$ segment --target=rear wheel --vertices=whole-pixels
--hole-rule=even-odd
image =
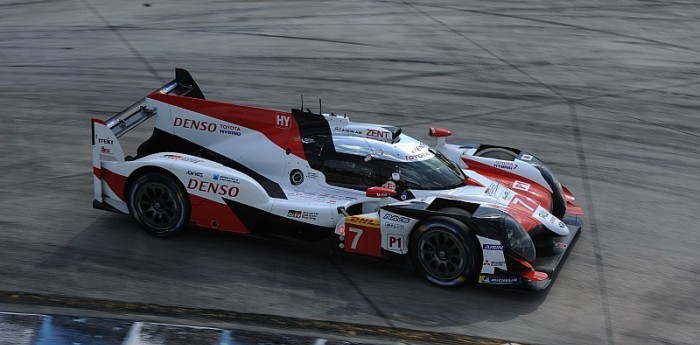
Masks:
[[[446,217],[434,217],[421,225],[412,235],[410,245],[410,252],[413,263],[416,268],[427,280],[436,285],[447,287],[457,286],[467,282],[473,281],[478,271],[481,259],[476,240],[464,224],[454,219]]]
[[[155,172],[148,172],[137,177],[130,186],[127,200],[130,212],[134,219],[149,233],[158,237],[168,237],[179,233],[186,229],[190,219],[190,204],[183,187],[173,178],[163,173]]]
[[[488,148],[481,151],[476,154],[477,156],[496,159],[503,160],[513,161],[518,155],[517,153],[511,150],[503,148]]]

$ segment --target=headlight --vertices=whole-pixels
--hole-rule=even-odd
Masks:
[[[510,248],[516,253],[523,257],[527,261],[531,262],[535,259],[536,253],[534,244],[525,229],[514,219],[510,215],[505,215],[504,222],[504,226],[509,244]]]

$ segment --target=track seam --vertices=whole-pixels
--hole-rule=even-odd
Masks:
[[[569,101],[569,99],[558,91],[523,70],[516,65],[503,58],[489,49],[473,40],[467,36],[426,12],[405,0],[402,0],[404,4],[412,8],[434,22],[439,24],[451,32],[459,36],[493,57],[540,85],[564,100]]]
[[[459,115],[442,118],[436,118],[428,120],[402,123],[400,126],[412,126],[424,124],[430,124],[436,121],[459,121],[466,118],[473,118],[507,113],[522,110],[534,109],[542,107],[573,103],[592,108],[596,108],[583,102],[612,97],[610,98],[621,97],[648,92],[659,92],[670,89],[698,85],[700,81],[693,81],[680,84],[663,86],[655,88],[644,88],[596,95],[573,99],[565,101],[565,100],[548,102],[524,106],[514,107],[506,109],[496,110],[479,113],[463,115]],[[643,122],[645,121],[629,115],[630,118]],[[611,111],[608,112],[624,116],[624,114]],[[695,134],[683,132],[683,133],[695,136]],[[647,121],[649,124],[653,123]]]
[[[109,29],[131,52],[146,68],[146,69],[162,83],[166,83],[166,80],[160,76],[158,72],[154,68],[143,56],[121,33],[116,26],[112,25],[105,17],[101,15],[99,11],[86,0],[81,0],[85,7],[86,7],[101,21],[106,25]]]
[[[662,128],[679,133],[695,137],[700,138],[700,135],[694,133],[671,127],[661,124],[642,119],[623,112],[605,108],[583,103],[577,103],[577,104],[593,109],[608,113],[613,114],[631,119],[646,124]]]
[[[578,116],[576,112],[576,103],[570,102],[569,107],[579,165],[582,176],[584,193],[587,209],[590,233],[592,238],[595,260],[596,271],[600,289],[601,301],[603,311],[607,341],[607,345],[615,345],[612,324],[611,313],[607,285],[605,278],[605,273],[598,228],[598,224],[592,197],[592,190],[587,162],[583,145],[582,138]]]
[[[356,291],[368,304],[375,312],[379,316],[387,323],[390,327],[395,328],[395,326],[391,320],[387,316],[364,292],[350,277],[332,258],[329,258],[330,263],[333,265],[340,274]]]
[[[664,46],[674,48],[695,52],[700,52],[699,50],[676,44],[656,40],[647,38],[624,34],[613,31],[596,29],[578,25],[564,23],[560,22],[541,19],[537,19],[523,16],[485,11],[451,7],[447,6],[420,4],[420,6],[449,10],[479,14],[516,19],[535,22],[539,23],[565,27],[578,30],[594,32],[631,39],[637,40]]]

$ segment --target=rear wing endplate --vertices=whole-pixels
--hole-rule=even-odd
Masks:
[[[145,108],[145,97],[127,108],[113,117],[106,121],[106,124],[113,133],[118,138],[143,122],[155,114],[153,111]],[[169,94],[189,97],[194,98],[204,99],[203,93],[188,71],[178,68],[176,71],[175,79],[154,91],[154,93]]]

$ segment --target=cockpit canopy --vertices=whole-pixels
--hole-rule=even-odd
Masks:
[[[336,186],[364,191],[369,187],[393,183],[397,188],[404,189],[427,190],[442,190],[451,189],[464,185],[465,177],[460,168],[439,153],[419,141],[405,135],[401,135],[394,143],[351,136],[335,136],[331,138],[324,136],[305,138],[306,144],[311,144],[316,146],[313,151],[313,157],[307,157],[312,167],[323,172],[328,184]]]

